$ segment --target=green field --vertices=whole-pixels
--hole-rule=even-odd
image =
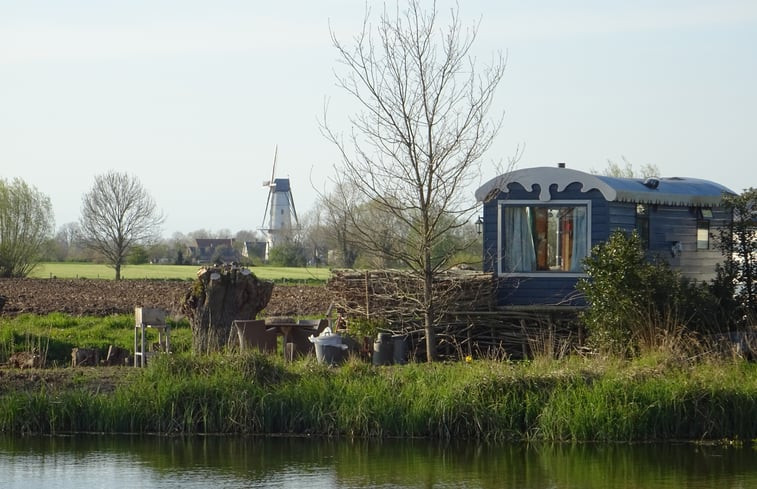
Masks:
[[[102,264],[62,262],[46,262],[38,265],[29,276],[33,278],[49,278],[54,277],[63,278],[113,279],[115,275],[114,270]],[[122,278],[127,279],[193,279],[200,268],[198,265],[146,265],[128,265],[121,269]],[[330,277],[330,270],[326,268],[259,267],[252,267],[251,270],[258,278],[277,281],[285,280],[300,281],[325,281]]]

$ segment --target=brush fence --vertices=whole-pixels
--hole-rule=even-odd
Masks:
[[[577,320],[577,308],[548,306],[495,308],[498,281],[491,273],[457,270],[439,273],[433,287],[435,311],[434,320],[436,330],[438,355],[442,358],[461,358],[467,356],[498,358],[525,358],[543,354],[557,357],[582,343],[583,335]],[[420,359],[425,353],[423,279],[406,271],[396,270],[333,270],[327,286],[334,299],[333,306],[347,318],[373,320],[392,333],[409,335],[413,353]]]

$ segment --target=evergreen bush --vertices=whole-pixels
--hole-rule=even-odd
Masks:
[[[594,247],[591,254],[585,261],[587,277],[579,280],[577,287],[585,296],[589,306],[580,316],[590,334],[589,341],[591,346],[603,353],[626,355],[639,353],[640,348],[653,347],[672,337],[688,338],[687,333],[710,332],[718,328],[719,304],[706,284],[692,281],[683,277],[666,262],[660,259],[650,259],[646,256],[637,233],[626,234],[621,230],[615,230],[607,241]]]

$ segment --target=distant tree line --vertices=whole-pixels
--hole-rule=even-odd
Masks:
[[[266,263],[263,248],[252,248],[248,257],[242,254],[244,243],[265,241],[265,236],[258,230],[241,230],[234,233],[227,229],[199,229],[185,233],[177,232],[169,237],[158,237],[161,216],[152,203],[154,213],[150,233],[140,236],[131,234],[129,240],[123,239],[120,246],[107,240],[93,241],[93,233],[82,226],[82,221],[64,223],[55,232],[52,207],[49,198],[19,179],[9,182],[0,180],[0,275],[8,277],[27,276],[39,261],[104,263],[120,267],[139,264],[192,264],[190,250],[198,238],[233,239],[234,250],[243,264],[252,265],[301,266],[350,268],[385,267],[403,267],[401,262],[360,244],[351,219],[365,222],[376,217],[369,203],[348,208],[334,205],[334,199],[344,198],[344,190],[322,196],[311,211],[303,216],[300,227],[282,240],[280,245],[272,249]],[[95,199],[91,191],[83,199],[89,210],[89,219],[98,220],[105,226],[100,235],[125,235],[127,231],[118,229],[118,223],[126,227],[125,217],[109,219],[91,214],[104,200],[116,201],[124,197],[116,182],[138,190],[136,177],[123,174],[109,176],[112,180],[107,189],[102,187],[104,175],[97,178],[94,189],[101,194]],[[468,223],[447,233],[436,245],[439,250],[457,250],[451,262],[475,265],[480,263],[480,241],[476,236],[473,224]],[[393,243],[386,240],[382,245],[388,250]],[[212,259],[216,259],[224,250],[218,249]]]

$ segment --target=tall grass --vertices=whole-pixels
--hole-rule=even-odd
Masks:
[[[757,365],[738,360],[697,362],[686,366],[663,357],[642,358],[631,361],[572,358],[515,363],[485,360],[466,362],[377,367],[352,359],[339,368],[330,368],[306,359],[287,365],[282,358],[254,352],[237,355],[194,356],[187,354],[161,355],[147,369],[123,369],[132,374],[111,392],[94,393],[82,387],[62,391],[48,388],[0,393],[0,431],[14,433],[108,432],[113,433],[185,433],[286,434],[364,437],[429,437],[439,439],[526,440],[589,440],[752,439],[757,437]]]
[[[14,317],[0,317],[0,362],[6,362],[15,351],[35,351],[41,355],[48,366],[61,366],[69,364],[71,360],[71,350],[75,347],[98,348],[103,359],[110,344],[133,351],[134,331],[134,316],[126,314],[102,317],[86,316],[73,316],[61,313],[52,313],[47,315],[24,314]],[[169,320],[172,326],[171,341],[173,351],[187,351],[191,346],[191,333],[187,320],[175,321]],[[158,334],[148,331],[151,337]]]

